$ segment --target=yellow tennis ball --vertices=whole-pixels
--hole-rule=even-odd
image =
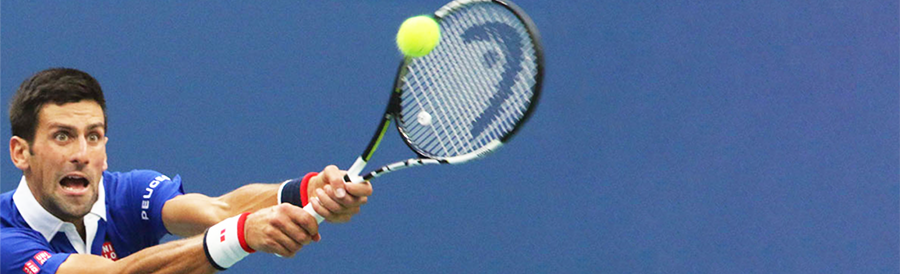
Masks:
[[[437,45],[440,39],[440,28],[437,22],[430,16],[426,15],[422,15],[409,18],[402,23],[397,34],[396,40],[398,48],[404,55],[412,57],[421,57],[426,55],[432,51]]]

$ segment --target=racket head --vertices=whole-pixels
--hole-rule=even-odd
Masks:
[[[399,67],[392,98],[393,114],[400,134],[407,145],[422,158],[429,158],[451,163],[463,162],[484,156],[510,140],[533,113],[541,93],[544,65],[543,51],[537,27],[522,9],[508,1],[461,0],[449,3],[433,14],[441,29],[441,41],[433,51],[424,57],[403,59]]]

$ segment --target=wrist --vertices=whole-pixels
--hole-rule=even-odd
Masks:
[[[313,197],[310,193],[309,185],[310,181],[313,177],[317,176],[319,174],[316,172],[311,172],[309,173],[308,173],[302,178],[301,183],[300,189],[302,205],[304,206],[309,203],[309,198]]]
[[[281,185],[278,192],[278,203],[289,203],[299,207],[303,207],[308,203],[310,195],[309,192],[309,180],[319,173],[314,172],[309,172],[304,177],[285,181]]]
[[[205,254],[209,262],[218,270],[225,270],[255,251],[247,243],[244,237],[244,225],[249,212],[246,212],[239,215],[224,220],[209,228],[204,235],[203,244]]]

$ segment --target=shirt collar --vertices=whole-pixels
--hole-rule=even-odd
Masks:
[[[30,227],[43,235],[48,242],[59,232],[64,222],[50,213],[38,203],[29,188],[24,176],[23,175],[13,197],[13,201],[19,212]],[[105,191],[102,176],[98,188],[98,198],[88,214],[93,214],[106,221]]]

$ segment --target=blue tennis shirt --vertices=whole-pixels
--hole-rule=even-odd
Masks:
[[[177,176],[173,179],[154,171],[146,170],[136,170],[128,172],[104,172],[99,184],[98,199],[84,218],[86,237],[86,241],[81,238],[74,225],[60,220],[41,207],[29,189],[23,175],[16,190],[0,194],[0,264],[0,273],[55,273],[62,262],[66,260],[70,254],[94,254],[113,260],[124,257],[148,247],[158,244],[161,238],[168,233],[161,218],[163,205],[167,201],[183,193],[181,179]]]

